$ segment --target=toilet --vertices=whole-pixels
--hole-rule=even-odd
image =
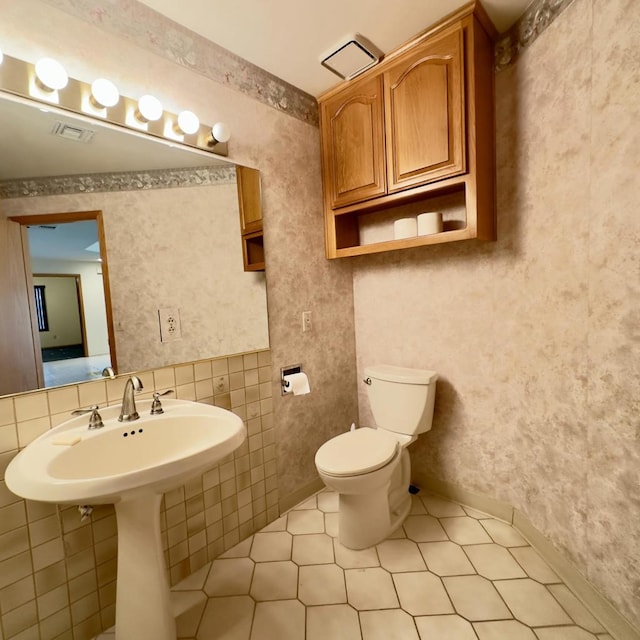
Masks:
[[[410,482],[410,460],[407,448],[419,435],[431,429],[432,423],[437,375],[434,371],[385,365],[365,367],[364,379],[373,416],[376,424],[374,428],[364,427],[341,434],[324,443],[318,450],[315,457],[316,468],[325,485],[339,494],[339,541],[343,546],[353,549],[368,548],[384,540],[404,521],[411,507],[411,497],[408,491]]]

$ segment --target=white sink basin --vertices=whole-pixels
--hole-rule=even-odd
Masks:
[[[78,416],[47,432],[31,443],[10,463],[5,476],[8,487],[16,494],[32,500],[60,503],[85,504],[114,503],[145,492],[162,493],[177,486],[211,466],[241,445],[247,434],[241,418],[226,410],[195,402],[165,399],[162,403],[164,414],[150,416],[151,401],[137,401],[140,418],[132,422],[118,422],[120,407],[109,407],[100,410],[105,427],[95,430],[88,430],[89,415]]]
[[[5,473],[6,484],[12,492],[29,500],[84,505],[115,503],[118,529],[118,569],[116,604],[116,640],[176,640],[176,625],[172,616],[159,517],[162,494],[211,467],[242,444],[247,436],[243,421],[233,413],[217,407],[182,400],[163,400],[164,414],[150,416],[151,400],[136,402],[140,418],[131,422],[118,422],[120,406],[99,409],[105,426],[96,430],[88,430],[89,414],[76,417],[42,435],[31,443],[12,460]]]

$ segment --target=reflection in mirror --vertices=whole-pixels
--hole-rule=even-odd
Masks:
[[[34,344],[32,328],[35,324],[33,292],[27,291],[20,225],[8,218],[75,211],[102,211],[113,322],[112,346],[116,350],[118,374],[269,347],[264,272],[244,272],[235,167],[202,151],[165,142],[51,108],[46,113],[26,100],[0,95],[0,257],[0,320],[12,339],[0,342],[0,395],[46,386],[44,382],[22,370],[25,361],[34,366],[40,346]],[[181,336],[162,342],[159,312],[173,309],[180,317]],[[51,133],[74,128],[73,139]],[[90,134],[77,134],[77,129],[89,130]],[[21,280],[23,291],[14,290]]]

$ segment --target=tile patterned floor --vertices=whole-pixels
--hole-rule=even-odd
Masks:
[[[179,639],[205,640],[612,640],[605,630],[512,526],[472,509],[429,495],[413,496],[412,510],[401,528],[377,547],[361,551],[346,550],[337,540],[337,494],[323,490],[174,587],[173,594],[181,614],[178,618]],[[114,640],[113,633],[104,633],[97,640]]]

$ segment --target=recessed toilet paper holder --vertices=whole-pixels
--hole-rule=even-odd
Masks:
[[[302,368],[301,364],[294,364],[296,365],[291,365],[281,368],[281,395],[285,395],[291,392],[288,388],[290,385],[289,381],[285,380],[285,376],[291,375],[297,373],[302,373]]]

